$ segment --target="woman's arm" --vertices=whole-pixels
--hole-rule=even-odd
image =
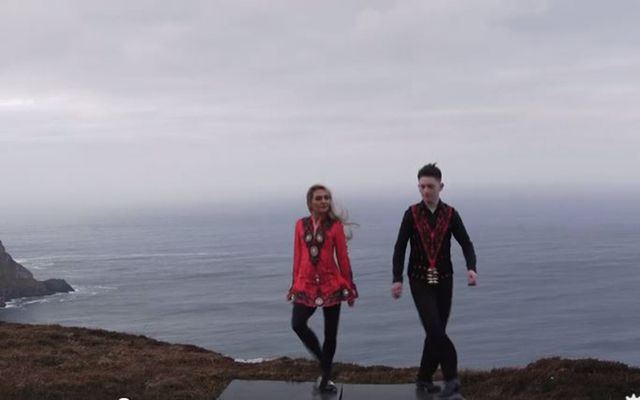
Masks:
[[[287,297],[289,300],[291,297],[292,293],[291,293],[295,283],[298,273],[300,266],[301,248],[302,242],[300,238],[299,229],[300,222],[298,221],[295,226],[294,231],[294,244],[293,257],[292,276],[292,280],[290,288]]]
[[[353,281],[353,276],[349,257],[346,237],[344,231],[344,227],[341,222],[336,223],[335,245],[338,264],[342,276],[349,286],[348,291],[350,292],[347,299],[352,300],[358,297],[357,289],[355,284]]]

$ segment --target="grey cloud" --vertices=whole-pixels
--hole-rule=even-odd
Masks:
[[[628,165],[638,159],[639,137],[635,106],[640,100],[640,56],[635,39],[640,31],[632,22],[639,8],[632,3],[507,1],[433,2],[411,1],[390,2],[208,1],[171,2],[167,1],[63,1],[59,2],[5,1],[0,16],[0,45],[4,50],[0,63],[0,155],[4,163],[22,163],[20,173],[2,167],[0,179],[23,188],[4,200],[15,203],[47,193],[62,202],[68,198],[124,203],[174,198],[180,192],[185,200],[251,197],[275,185],[284,193],[292,193],[319,179],[353,191],[402,186],[417,165],[436,158],[461,185],[478,181],[468,165],[483,164],[495,181],[506,186],[528,180],[541,181],[554,172],[554,184],[587,183],[583,171],[597,157],[610,166],[598,176],[625,185],[639,177]],[[24,179],[41,184],[27,188],[19,185]],[[68,182],[68,189],[60,190],[51,182]],[[260,183],[251,175],[260,170]],[[362,170],[376,172],[362,177]]]

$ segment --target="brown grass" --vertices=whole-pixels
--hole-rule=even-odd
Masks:
[[[0,400],[105,399],[116,400],[123,396],[132,399],[216,399],[232,379],[251,379],[311,381],[319,374],[316,364],[308,360],[283,358],[257,364],[242,364],[220,354],[194,346],[164,343],[146,337],[85,328],[63,327],[56,325],[27,325],[0,322]],[[620,363],[595,360],[573,360],[551,358],[540,360],[523,368],[509,368],[486,371],[461,371],[463,392],[468,399],[476,400],[623,399],[633,393],[640,394],[640,368],[632,368]],[[416,368],[367,367],[337,363],[335,369],[335,380],[346,383],[412,383],[416,373]]]

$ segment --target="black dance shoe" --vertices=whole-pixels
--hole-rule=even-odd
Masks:
[[[460,390],[461,384],[458,378],[453,379],[445,382],[444,388],[440,394],[440,399],[461,399]]]
[[[326,380],[321,377],[317,378],[315,386],[318,391],[322,393],[337,393],[337,387],[334,382],[330,380]]]
[[[430,394],[439,393],[441,390],[440,386],[436,385],[430,380],[425,380],[417,379],[416,382],[416,387],[418,390],[425,391]]]

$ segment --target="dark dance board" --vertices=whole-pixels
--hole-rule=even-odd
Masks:
[[[396,384],[388,385],[366,384],[344,384],[336,383],[339,392],[335,394],[321,394],[314,390],[314,382],[261,381],[233,380],[218,399],[225,400],[334,400],[438,400],[438,395],[430,395],[422,391],[417,391],[414,384]],[[459,396],[454,400],[465,400]],[[436,382],[441,385],[441,382]]]

